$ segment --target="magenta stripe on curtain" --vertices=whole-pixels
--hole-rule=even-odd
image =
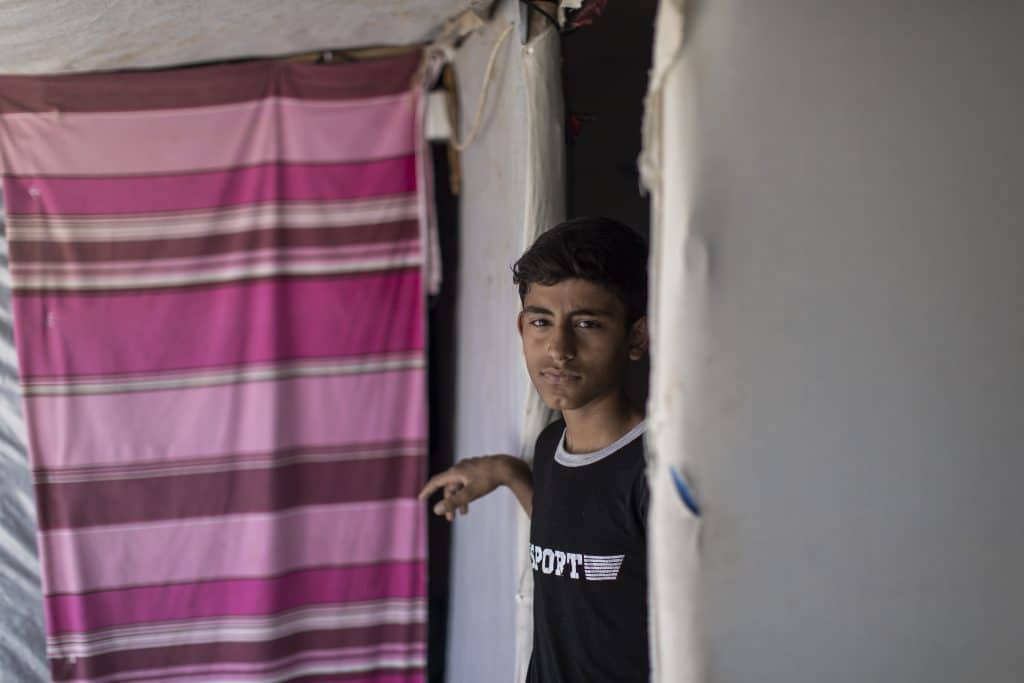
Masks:
[[[340,66],[268,61],[145,73],[0,78],[0,162],[7,205],[17,344],[37,499],[51,670],[56,681],[352,681],[410,683],[424,680],[426,519],[414,493],[424,477],[426,448],[424,270],[429,235],[417,72],[418,55]]]

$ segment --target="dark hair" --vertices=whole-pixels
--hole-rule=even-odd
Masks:
[[[609,288],[625,305],[628,325],[645,315],[647,303],[647,245],[642,237],[626,225],[604,217],[581,217],[560,224],[541,234],[512,267],[513,279],[523,300],[531,284],[553,285],[567,279],[578,278]]]

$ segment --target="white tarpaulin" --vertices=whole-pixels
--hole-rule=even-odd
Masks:
[[[0,569],[0,682],[41,683],[49,680],[49,669],[45,657],[43,603],[36,543],[37,522],[28,457],[27,438],[23,417],[14,342],[10,276],[6,236],[3,232],[2,201],[0,196]]]
[[[1021,3],[921,3],[716,0],[686,3],[685,33],[681,18],[683,0],[663,0],[659,20],[655,86],[646,170],[654,195],[653,261],[651,594],[657,683],[938,683],[1021,680],[1024,549],[1020,527],[1020,482],[1024,480],[1024,305],[1024,196],[1018,188],[1024,174]],[[688,513],[671,479],[671,466],[687,477],[704,512],[699,523]]]
[[[683,82],[683,0],[666,0],[660,4],[655,36],[655,48],[644,122],[644,149],[640,162],[642,178],[652,195],[649,318],[651,338],[651,378],[649,403],[648,468],[651,502],[648,547],[652,678],[660,683],[701,683],[704,679],[703,650],[699,628],[700,608],[699,544],[702,520],[687,506],[676,485],[677,478],[687,482],[695,453],[686,446],[693,443],[687,400],[697,393],[704,326],[702,315],[707,294],[707,254],[703,243],[691,232],[688,218],[692,200],[692,169],[694,145],[690,136],[692,99]]]
[[[426,42],[435,37],[446,20],[469,8],[483,12],[492,4],[490,0],[249,0],[45,0],[0,0],[0,74],[34,74],[162,67],[241,58],[268,57],[335,48],[403,45]]]
[[[527,44],[521,44],[518,24],[499,46],[477,139],[462,153],[464,185],[461,201],[457,323],[456,458],[499,452],[518,453],[531,450],[534,437],[549,417],[529,383],[515,326],[519,303],[509,267],[541,231],[564,219],[565,155],[558,36],[551,27],[535,34]],[[521,680],[532,645],[532,578],[526,558],[528,521],[509,491],[503,489],[471,505],[471,514],[454,522],[447,668],[450,683],[510,683]],[[500,3],[493,23],[468,38],[454,59],[459,81],[461,115],[464,135],[484,85],[485,68],[506,27],[520,20],[518,3],[513,0]]]

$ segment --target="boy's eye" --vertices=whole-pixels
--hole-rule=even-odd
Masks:
[[[534,319],[529,322],[530,325],[536,327],[542,327],[548,325],[548,321],[545,319]]]
[[[577,322],[577,327],[585,329],[594,329],[600,327],[599,322],[594,320],[581,320]]]

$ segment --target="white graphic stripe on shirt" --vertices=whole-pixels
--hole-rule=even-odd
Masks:
[[[625,555],[604,556],[590,555],[584,555],[584,572],[586,579],[591,581],[606,580],[615,580],[617,576]]]

